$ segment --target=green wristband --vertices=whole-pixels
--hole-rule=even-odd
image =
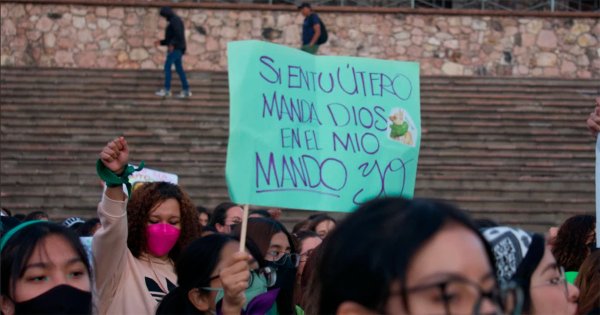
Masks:
[[[135,168],[129,164],[120,176],[116,174],[105,166],[99,158],[96,163],[96,170],[99,177],[106,183],[107,187],[116,187],[121,186],[125,184],[128,192],[128,196],[131,196],[131,192],[132,186],[129,181],[129,176],[135,172],[142,170],[144,167],[144,161],[141,161],[139,167]]]

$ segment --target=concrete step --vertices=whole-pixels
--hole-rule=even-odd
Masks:
[[[55,217],[77,214],[93,216],[101,191],[94,167],[99,149],[114,136],[124,134],[135,149],[131,161],[145,160],[148,167],[178,174],[182,185],[190,194],[195,203],[211,207],[228,199],[224,174],[229,120],[228,78],[225,72],[189,72],[188,76],[195,96],[185,100],[156,98],[153,93],[162,83],[163,71],[70,69],[0,68],[0,168],[2,179],[0,186],[0,203],[17,211],[47,210]],[[422,142],[415,195],[447,199],[466,209],[476,217],[489,217],[501,222],[543,231],[572,214],[587,213],[594,210],[593,172],[594,166],[594,142],[585,129],[584,122],[593,105],[593,95],[600,91],[596,80],[547,79],[421,76]],[[283,221],[290,225],[309,215],[306,211],[286,210]],[[175,74],[172,89],[177,92],[180,84]]]
[[[164,99],[155,97],[151,97],[146,100],[132,99],[126,100],[117,98],[113,99],[90,99],[86,100],[62,98],[63,99],[49,98],[36,98],[32,99],[16,98],[5,98],[0,95],[3,100],[3,104],[6,104],[8,110],[13,110],[17,109],[22,110],[29,108],[41,109],[48,108],[60,110],[62,108],[72,111],[73,107],[79,107],[82,112],[97,111],[101,108],[124,109],[134,109],[138,110],[147,106],[151,108],[157,108],[164,107],[165,110],[186,109],[192,109],[200,107],[228,109],[228,103],[221,100],[214,100],[210,99],[206,100],[197,99],[190,103],[188,99],[184,99],[168,98]]]
[[[188,102],[196,100],[206,100],[210,99],[216,101],[228,101],[228,95],[220,93],[204,93],[194,94],[190,97],[185,99],[179,99],[176,97],[178,88],[173,88],[174,94],[172,97],[164,98],[154,95],[154,90],[142,91],[133,88],[127,93],[113,93],[110,91],[81,91],[74,89],[68,92],[66,91],[15,91],[2,93],[0,96],[8,98],[13,97],[28,100],[33,100],[42,103],[45,98],[54,99],[58,101],[74,99],[83,101],[90,100],[109,100],[128,101],[135,100],[142,101],[147,100],[167,102]]]
[[[433,125],[444,125],[449,122],[459,121],[483,123],[487,122],[500,124],[504,122],[511,122],[534,126],[541,123],[547,123],[567,125],[585,118],[590,114],[585,112],[585,107],[578,110],[570,110],[551,108],[542,108],[534,110],[518,109],[511,111],[505,107],[502,111],[491,109],[479,108],[475,111],[467,108],[463,110],[455,107],[451,110],[434,106],[423,108],[422,120],[424,126]],[[169,112],[179,112],[184,108],[190,109],[194,114],[220,112],[227,114],[228,104],[221,102],[203,102],[183,103],[192,100],[167,100],[155,99],[149,104],[139,104],[135,101],[121,100],[123,101],[103,100],[96,97],[89,100],[95,107],[80,110],[86,112],[112,107],[118,109],[135,111],[143,106],[149,110],[148,115],[154,111]],[[46,113],[70,111],[85,104],[77,103],[70,97],[60,97],[61,103],[53,104],[48,100],[28,102],[23,98],[5,104],[4,111],[13,112],[29,109],[42,113]],[[166,108],[164,102],[174,103]],[[222,107],[219,110],[213,107]]]
[[[16,76],[30,80],[44,80],[56,78],[65,78],[94,79],[99,78],[116,80],[137,79],[161,79],[163,76],[163,70],[134,69],[130,70],[120,69],[92,69],[70,68],[39,68],[35,71],[26,70],[22,72],[20,68],[4,67],[0,72],[3,78]],[[202,80],[219,81],[228,80],[227,72],[186,71],[186,76],[192,79]],[[177,76],[176,71],[172,71],[173,76]]]
[[[42,82],[32,83],[15,83],[12,81],[10,82],[2,83],[5,90],[2,94],[9,95],[28,95],[32,96],[39,95],[58,95],[63,94],[69,96],[75,96],[86,93],[94,92],[99,93],[99,92],[120,95],[130,95],[132,90],[136,93],[141,93],[152,94],[157,91],[157,87],[141,84],[129,85],[124,82],[118,82],[119,85],[114,86],[116,82],[109,82],[103,86],[97,82],[82,82],[75,87],[68,85]],[[194,95],[208,94],[221,95],[228,95],[228,90],[227,85],[212,86],[207,84],[195,84],[192,91]],[[173,91],[178,91],[180,86],[173,86],[178,88]]]
[[[422,148],[420,158],[444,159],[443,163],[450,165],[456,165],[455,161],[462,159],[482,160],[477,165],[494,165],[499,166],[516,164],[515,160],[520,160],[531,166],[558,165],[564,160],[569,160],[573,162],[573,167],[579,164],[587,166],[586,162],[593,158],[593,154],[583,150],[579,152],[568,151],[566,152],[549,150],[525,150],[521,149],[507,150],[491,150],[462,147],[456,147],[451,149],[427,148]],[[3,150],[11,150],[35,154],[37,152],[53,152],[57,153],[64,152],[94,153],[98,150],[96,145],[85,144],[74,142],[64,143],[68,138],[65,133],[64,141],[53,144],[20,143],[16,141],[1,144]],[[186,146],[178,145],[169,145],[170,141],[180,137],[166,137],[161,140],[153,142],[156,146],[145,145],[137,145],[133,141],[137,154],[176,153],[188,153],[205,152],[214,147],[204,148],[208,145],[226,145],[226,139],[207,142],[199,140],[195,143],[190,143]],[[43,140],[40,134],[39,143]],[[119,135],[114,133],[109,136]]]
[[[9,79],[0,80],[8,91],[17,94],[26,92],[69,93],[75,93],[85,91],[101,91],[119,94],[128,94],[132,92],[141,92],[152,93],[162,86],[162,79],[158,78],[150,80],[134,79],[118,79],[98,77],[69,78],[63,82],[60,78],[47,77],[41,78],[33,78],[17,76]],[[566,92],[551,86],[541,86],[531,87],[515,86],[507,88],[494,86],[490,87],[454,86],[437,86],[424,83],[421,87],[421,92],[424,99],[443,97],[453,99],[459,97],[477,100],[489,97],[500,100],[507,99],[544,101],[551,100],[568,100],[577,101],[584,96],[597,94],[593,86],[581,86],[577,89]],[[227,80],[194,79],[192,76],[189,80],[193,91],[199,94],[203,93],[228,94]],[[179,82],[175,76],[172,83],[175,91],[180,88]]]

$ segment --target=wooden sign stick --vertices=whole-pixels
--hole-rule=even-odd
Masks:
[[[246,238],[247,232],[248,218],[249,208],[249,204],[248,206],[247,204],[243,206],[243,214],[241,231],[240,240],[240,252],[244,252],[245,250]]]

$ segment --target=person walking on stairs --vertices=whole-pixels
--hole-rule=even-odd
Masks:
[[[156,46],[167,46],[168,51],[164,67],[165,77],[164,86],[165,87],[155,93],[157,96],[166,97],[171,96],[171,70],[173,63],[182,83],[182,90],[178,96],[180,98],[186,98],[192,96],[182,63],[182,58],[186,50],[185,31],[183,22],[180,17],[176,15],[170,7],[162,7],[159,14],[169,22],[165,30],[165,38],[162,40],[157,40],[155,43]]]

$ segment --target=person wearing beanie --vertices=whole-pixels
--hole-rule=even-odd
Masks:
[[[580,292],[576,287],[566,282],[563,268],[558,265],[543,235],[535,233],[530,233],[520,229],[506,226],[483,228],[482,233],[494,253],[498,280],[501,285],[507,286],[515,284],[521,287],[523,295],[523,304],[522,308],[523,314],[542,315],[560,314],[573,315],[577,314],[577,300]]]

